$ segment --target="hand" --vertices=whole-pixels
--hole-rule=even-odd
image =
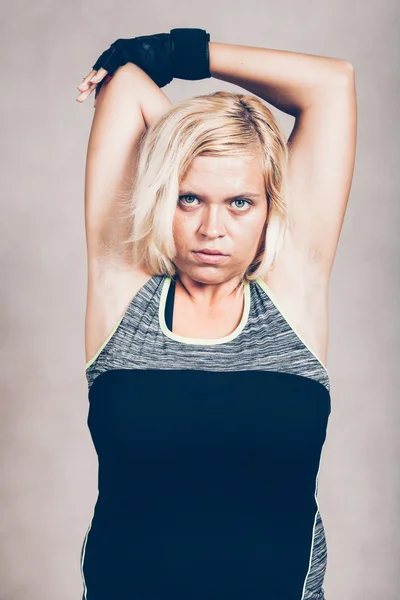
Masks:
[[[91,71],[82,81],[76,88],[82,93],[76,98],[76,101],[81,103],[85,101],[92,91],[96,89],[94,104],[94,108],[96,105],[98,92],[103,83],[107,83],[111,80],[111,76],[109,76],[107,71],[103,68],[99,68],[98,70],[92,69]]]
[[[107,49],[100,55],[94,64],[90,73],[85,77],[77,88],[82,93],[77,97],[77,102],[83,102],[95,88],[96,89],[94,105],[96,107],[96,99],[102,85],[112,77],[118,68],[129,62],[134,63],[147,73],[160,88],[172,81],[172,54],[170,36],[166,32],[149,36],[147,35],[134,38],[119,38]],[[104,79],[107,72],[109,79]]]
[[[121,67],[130,62],[136,65],[140,68],[161,88],[171,82],[173,78],[172,73],[172,51],[170,34],[164,33],[140,36],[133,38],[120,38],[113,42],[110,47],[101,54],[91,68],[96,71],[106,70],[111,77]]]

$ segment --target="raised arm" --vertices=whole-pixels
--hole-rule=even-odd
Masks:
[[[309,267],[328,282],[332,267],[349,196],[354,168],[357,126],[357,109],[354,67],[344,60],[278,50],[210,42],[210,70],[213,77],[238,85],[259,96],[277,108],[295,117],[295,124],[288,141],[289,148],[288,195],[289,208],[294,225],[292,232],[293,247],[304,262],[305,270]]]
[[[128,244],[122,244],[129,234],[129,221],[120,217],[124,215],[123,199],[129,195],[139,142],[146,128],[170,108],[171,103],[163,91],[136,65],[128,63],[117,71],[109,84],[103,85],[98,95],[87,151],[85,190],[85,213],[88,271],[85,329],[86,361],[94,356],[124,310],[136,284],[137,270],[131,260]]]
[[[118,69],[111,81],[102,87],[98,95],[87,150],[85,181],[85,217],[87,248],[89,270],[94,269],[99,262],[129,261],[129,256],[121,254],[125,246],[120,243],[126,238],[129,225],[126,220],[121,219],[123,199],[127,197],[132,185],[133,170],[136,162],[139,142],[146,128],[170,108],[171,102],[165,94],[144,71],[131,62]]]

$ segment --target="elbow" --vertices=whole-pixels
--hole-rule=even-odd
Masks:
[[[336,63],[334,71],[334,77],[332,78],[335,83],[341,85],[346,86],[350,85],[350,86],[354,85],[355,81],[355,69],[352,63],[348,61],[339,59]]]
[[[325,64],[323,72],[319,80],[317,93],[337,90],[341,88],[349,90],[355,88],[355,69],[351,62],[340,59],[335,59],[329,58]]]
[[[318,102],[326,102],[326,98],[331,98],[337,94],[344,95],[349,98],[354,98],[356,94],[355,77],[355,70],[353,64],[347,61],[339,59],[329,59],[324,69],[324,73],[321,77],[315,89],[315,93],[311,101],[307,107]]]
[[[348,78],[350,80],[354,80],[355,76],[355,68],[353,64],[351,62],[347,61],[342,61],[343,63],[342,68],[343,72],[343,76]]]

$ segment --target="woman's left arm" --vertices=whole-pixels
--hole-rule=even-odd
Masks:
[[[354,67],[344,60],[279,50],[210,42],[210,72],[213,77],[238,85],[262,98],[277,108],[295,117],[295,124],[288,141],[289,153],[287,199],[294,225],[291,237],[296,251],[300,252],[306,263],[317,267],[317,271],[329,280],[347,205],[354,169],[357,129],[357,106]]]

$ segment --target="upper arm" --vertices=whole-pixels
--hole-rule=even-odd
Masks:
[[[306,267],[317,264],[319,273],[329,278],[335,255],[343,222],[351,186],[355,159],[357,120],[357,108],[354,75],[354,71],[351,65],[344,63],[343,76],[330,84],[329,88],[324,88],[311,105],[300,113],[288,141],[289,153],[288,176],[288,197],[289,211],[293,225],[291,235],[293,246],[304,259]]]
[[[132,264],[128,245],[122,243],[128,238],[130,231],[126,208],[129,200],[141,138],[147,128],[171,106],[170,101],[158,86],[136,65],[129,63],[119,69],[108,84],[102,86],[98,95],[87,151],[85,182],[85,220],[88,266],[88,279],[85,330],[86,360],[94,356],[126,308],[132,296],[148,275],[140,272]]]
[[[171,106],[171,102],[158,86],[140,69],[135,65],[129,63],[117,71],[110,82],[102,87],[98,96],[87,149],[85,180],[85,222],[87,250],[89,269],[100,262],[129,262],[129,257],[122,242],[127,238],[130,232],[130,224],[125,217],[132,187],[135,166],[138,158],[140,141],[148,125],[155,121]]]

